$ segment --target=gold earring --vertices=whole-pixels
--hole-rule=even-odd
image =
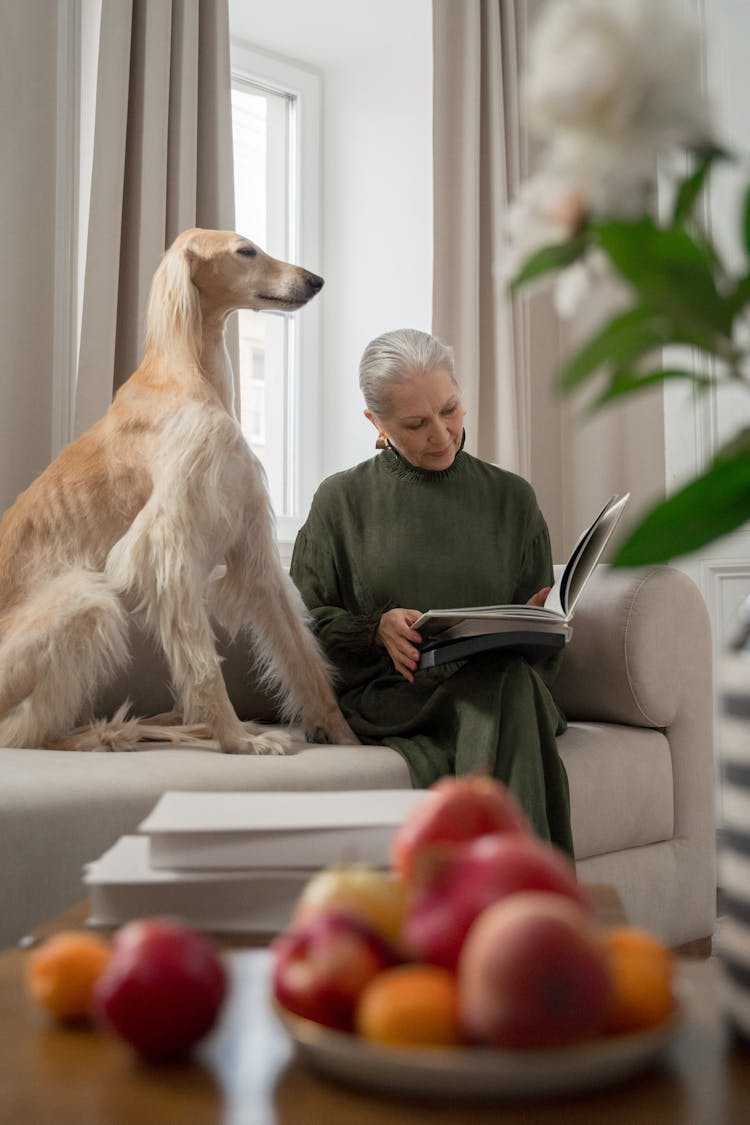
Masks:
[[[385,449],[389,447],[389,443],[387,435],[385,431],[381,430],[378,435],[375,445],[376,450],[381,450]]]

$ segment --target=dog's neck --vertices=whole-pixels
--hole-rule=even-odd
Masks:
[[[234,406],[234,375],[226,344],[225,333],[227,317],[216,315],[204,315],[200,357],[200,363],[203,375],[215,390],[227,412],[236,417]]]

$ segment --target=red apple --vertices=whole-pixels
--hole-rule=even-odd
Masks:
[[[408,879],[413,872],[417,857],[428,847],[462,843],[490,833],[532,833],[531,826],[516,800],[506,786],[492,778],[484,776],[444,777],[430,787],[425,796],[395,833],[392,851],[392,865]]]
[[[588,897],[578,882],[573,864],[559,849],[531,835],[509,834],[483,836],[442,855],[434,855],[432,863],[424,863],[418,872],[404,926],[403,947],[415,958],[455,970],[465,937],[477,916],[488,906],[510,895],[531,890],[548,892],[567,897],[583,907],[589,907]]]
[[[353,915],[329,910],[281,935],[272,944],[274,959],[272,981],[273,994],[281,1006],[295,1014],[333,1028],[352,1030],[356,1002],[364,988],[375,975],[397,962],[395,954],[370,926]]]
[[[557,1047],[582,1041],[597,1034],[602,1028],[613,987],[608,963],[595,925],[589,913],[562,896],[531,892],[512,896],[486,909],[472,926],[464,944],[458,969],[461,1016],[466,1033],[476,1041],[506,1048],[534,1048]]]
[[[94,1005],[98,1018],[134,1048],[142,1058],[153,1061],[181,1057],[214,1026],[226,993],[226,973],[213,943],[201,933],[169,919],[149,919],[128,923],[115,935],[112,958],[94,988]]]

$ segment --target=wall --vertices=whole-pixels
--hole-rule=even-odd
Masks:
[[[1,0],[0,7],[0,147],[3,171],[0,187],[0,238],[5,266],[0,273],[0,338],[2,345],[0,368],[0,509],[1,513],[48,463],[51,445],[52,363],[53,359],[55,211],[57,5],[44,0]]]
[[[358,359],[369,340],[381,332],[405,325],[430,330],[432,290],[432,55],[430,0],[303,0],[230,0],[230,32],[254,46],[318,69],[323,80],[323,261],[309,264],[324,274],[322,344],[321,477],[371,456],[375,434],[362,415],[363,406],[357,382]]]

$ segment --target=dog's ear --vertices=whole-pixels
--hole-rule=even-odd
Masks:
[[[180,358],[187,351],[193,360],[199,361],[202,324],[201,308],[198,292],[192,280],[192,272],[195,256],[189,244],[169,247],[154,276],[149,299],[147,315],[147,346],[169,357]]]

